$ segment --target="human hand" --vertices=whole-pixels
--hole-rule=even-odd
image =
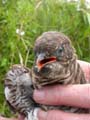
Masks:
[[[17,120],[17,118],[7,118],[0,116],[0,120]],[[25,116],[21,115],[18,115],[18,120],[24,120]]]
[[[65,105],[80,107],[86,108],[90,108],[90,84],[85,84],[81,85],[75,85],[59,86],[61,85],[46,87],[40,90],[35,90],[34,93],[34,100],[39,103],[49,105]],[[41,110],[38,112],[38,116],[39,120],[51,120],[49,119],[54,120],[90,120],[90,114],[82,114],[68,113],[58,110],[51,110],[47,112],[45,112]],[[87,81],[88,83],[90,79],[90,64],[86,62],[80,61],[78,61],[80,64],[85,74],[85,77]],[[58,92],[59,91],[61,92]]]
[[[0,120],[18,120],[15,118],[7,118],[0,116]]]

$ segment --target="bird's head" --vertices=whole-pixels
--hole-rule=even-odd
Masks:
[[[36,39],[34,50],[35,56],[35,62],[34,69],[35,73],[43,75],[48,75],[52,70],[53,72],[57,71],[57,70],[59,66],[59,69],[63,69],[62,68],[61,66],[66,64],[66,66],[69,62],[70,61],[75,58],[75,53],[74,49],[71,44],[71,42],[69,38],[63,34],[59,32],[53,31],[49,31],[51,32],[46,32],[41,35],[41,36]],[[55,67],[56,65],[57,67]]]

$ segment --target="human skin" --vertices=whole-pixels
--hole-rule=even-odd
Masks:
[[[36,102],[39,103],[50,105],[66,105],[73,106],[77,107],[90,108],[90,83],[89,85],[90,77],[90,63],[85,62],[81,61],[78,61],[80,64],[84,72],[85,76],[86,79],[88,84],[76,85],[59,85],[48,87],[46,87],[40,90],[35,90],[34,93],[33,97]],[[84,114],[70,113],[59,110],[51,110],[47,112],[45,112],[41,110],[38,111],[38,116],[39,120],[51,120],[49,119],[54,120],[90,120],[90,114]],[[6,118],[0,117],[0,120],[16,120],[18,119],[12,118]],[[25,119],[21,116],[19,116],[19,120],[22,120]]]

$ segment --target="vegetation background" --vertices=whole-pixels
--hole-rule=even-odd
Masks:
[[[72,0],[71,2],[67,2],[66,0],[0,0],[0,114],[7,116],[11,115],[5,101],[3,87],[4,89],[4,77],[6,72],[10,67],[13,64],[20,64],[18,63],[24,64],[30,68],[33,64],[34,55],[33,54],[33,47],[35,39],[43,32],[52,30],[56,31],[60,31],[64,33],[69,36],[73,43],[76,49],[79,59],[81,59],[89,62],[90,60],[90,8],[87,8],[85,0],[78,0],[78,2],[76,2]]]

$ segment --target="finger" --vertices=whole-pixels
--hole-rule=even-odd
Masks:
[[[18,120],[24,120],[25,118],[25,116],[23,115],[18,115]]]
[[[90,120],[90,114],[80,114],[68,113],[56,110],[52,110],[47,112],[45,112],[41,110],[40,109],[38,116],[39,120]]]
[[[18,120],[15,118],[7,118],[0,116],[0,120]]]
[[[72,85],[64,86],[66,85],[62,86],[58,85],[56,86],[52,86],[46,87],[40,90],[35,90],[34,92],[34,96],[33,96],[35,101],[42,104],[53,105],[66,105],[79,107],[90,108],[90,84],[86,84],[84,85]]]
[[[88,83],[89,82],[90,84],[90,63],[78,60],[78,64],[79,63],[81,67],[84,72],[85,77]]]

